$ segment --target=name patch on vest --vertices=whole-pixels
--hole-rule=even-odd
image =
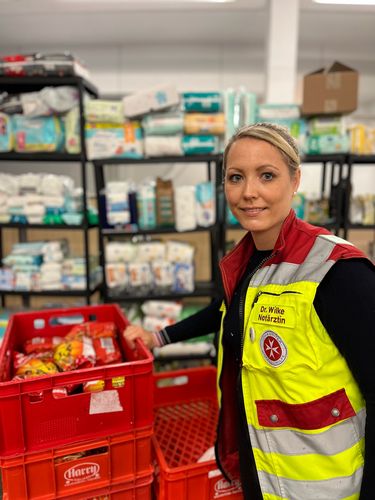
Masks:
[[[266,330],[262,335],[260,339],[260,345],[262,354],[267,363],[275,367],[279,366],[285,362],[288,353],[287,348],[285,344],[279,335],[275,332],[271,330]]]
[[[255,304],[253,311],[254,311],[252,321],[256,323],[271,325],[275,326],[276,324],[282,326],[289,328],[295,328],[295,308],[292,306],[281,306],[269,304]]]

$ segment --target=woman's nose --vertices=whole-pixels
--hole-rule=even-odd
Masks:
[[[243,194],[244,198],[250,199],[251,198],[256,198],[257,196],[257,192],[256,183],[254,183],[254,182],[250,180],[245,183],[244,184]]]

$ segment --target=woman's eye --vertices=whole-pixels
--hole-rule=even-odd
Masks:
[[[274,178],[274,174],[270,172],[265,172],[262,174],[262,178],[267,181],[272,180]]]
[[[230,176],[229,174],[228,180],[233,183],[238,183],[241,179],[241,175],[239,174],[231,174]]]

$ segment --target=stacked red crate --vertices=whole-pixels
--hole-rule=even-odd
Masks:
[[[113,322],[121,333],[128,323],[118,306],[112,304],[69,309],[59,309],[15,314],[10,319],[0,352],[0,465],[3,479],[4,499],[93,498],[103,491],[103,498],[123,498],[118,491],[124,492],[124,498],[146,500],[150,499],[150,484],[152,480],[151,453],[151,441],[153,418],[153,400],[152,355],[139,341],[135,350],[130,349],[120,334],[118,338],[125,361],[118,364],[99,366],[25,380],[12,380],[12,353],[21,348],[25,341],[37,336],[51,337],[67,335],[75,321],[79,323],[88,321]],[[102,380],[103,390],[98,392],[69,394],[65,389],[73,385]]]

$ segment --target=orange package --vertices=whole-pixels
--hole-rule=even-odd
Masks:
[[[27,354],[40,352],[51,351],[55,348],[55,346],[62,342],[64,339],[61,337],[53,336],[55,337],[35,337],[29,340],[24,343],[24,352]]]
[[[91,339],[83,336],[82,340],[77,339],[73,340],[67,340],[57,346],[54,352],[54,361],[61,371],[67,371],[91,367],[95,365],[96,358],[95,351],[93,347]]]

